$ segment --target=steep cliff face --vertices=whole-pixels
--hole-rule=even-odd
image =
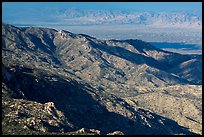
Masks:
[[[2,114],[3,134],[194,134],[193,132],[201,134],[200,123],[194,127],[189,125],[190,131],[181,126],[185,125],[185,118],[180,124],[170,119],[178,120],[171,117],[171,115],[164,115],[153,109],[157,106],[148,107],[148,103],[144,105],[138,105],[135,101],[136,97],[139,103],[145,100],[139,100],[150,93],[162,92],[160,94],[168,94],[165,91],[169,90],[168,95],[174,99],[175,93],[170,87],[201,83],[200,70],[193,78],[189,76],[185,77],[186,69],[193,69],[185,62],[192,62],[192,55],[182,55],[166,51],[156,48],[149,44],[139,40],[126,40],[122,41],[114,40],[99,40],[83,34],[75,34],[65,31],[60,31],[44,28],[35,28],[31,27],[25,28],[19,28],[6,24],[2,24]],[[196,108],[192,111],[198,111],[196,121],[201,121],[200,110],[201,106],[195,101]],[[185,95],[190,97],[194,94],[199,95],[201,91],[196,92],[186,91]],[[201,67],[201,63],[195,63],[197,68]],[[172,110],[168,109],[167,113],[171,114]],[[202,60],[197,55],[197,60]],[[154,102],[154,97],[149,102]],[[188,101],[186,105],[192,104]],[[158,110],[165,110],[162,107]],[[195,89],[200,87],[195,85]],[[195,100],[191,98],[187,98],[193,101]],[[181,92],[176,95],[181,95]]]

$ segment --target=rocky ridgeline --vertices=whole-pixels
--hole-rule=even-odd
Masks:
[[[202,128],[201,103],[198,101],[201,100],[201,74],[201,56],[197,55],[182,55],[158,49],[149,44],[139,40],[99,40],[83,34],[75,34],[65,31],[60,31],[44,28],[35,28],[31,27],[23,28],[19,28],[6,24],[2,24],[2,116],[3,134],[85,134],[96,134],[100,135],[107,134],[202,134]],[[176,118],[174,111],[179,114],[182,119]],[[196,65],[196,71],[188,67]],[[188,105],[192,106],[189,111],[185,109]],[[197,74],[192,77],[189,76],[192,72]],[[181,106],[170,105],[175,102]],[[166,102],[169,106],[162,107]],[[160,99],[155,101],[155,97]],[[184,90],[187,85],[188,89]]]

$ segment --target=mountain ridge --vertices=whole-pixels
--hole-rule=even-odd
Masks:
[[[172,26],[185,27],[201,27],[202,21],[202,16],[197,13],[191,14],[193,13],[183,12],[141,12],[113,10],[114,11],[104,10],[82,10],[74,8],[73,8],[62,11],[57,13],[59,14],[56,16],[60,19],[65,21],[69,24],[81,24],[81,23],[78,22],[80,21],[84,22],[82,24],[134,24],[150,25],[161,26],[169,26],[174,27]]]
[[[94,134],[99,134],[99,130],[102,134],[107,134],[116,131],[120,131],[125,134],[200,134],[202,130],[199,123],[194,127],[188,126],[187,117],[196,121],[200,121],[200,107],[199,100],[202,98],[196,95],[200,93],[200,86],[202,82],[200,75],[201,69],[201,63],[194,62],[201,62],[201,55],[183,55],[159,49],[141,40],[101,40],[82,34],[74,34],[68,31],[58,31],[51,29],[30,27],[20,28],[10,25],[2,24],[2,72],[3,82],[2,86],[4,119],[3,118],[5,127],[4,132],[8,134],[15,134],[15,128],[14,123],[19,122],[21,127],[25,126],[26,132],[32,133],[34,129],[41,133],[60,132],[82,132],[81,128],[96,129],[87,131]],[[158,111],[152,108],[130,103],[136,98],[153,96],[155,92],[159,92],[174,99],[176,95],[191,101],[183,102],[181,104],[197,106],[194,110],[199,112],[196,116],[188,111],[186,115],[180,115],[184,122],[176,119],[179,123],[173,121],[173,112],[167,108],[168,116],[164,113],[157,115]],[[33,105],[37,108],[47,107],[48,103],[51,108],[40,113],[46,118],[41,117],[39,118],[35,117],[37,109],[30,111],[26,111],[29,107]],[[185,77],[186,71],[191,65],[196,65],[198,74],[193,77]],[[189,85],[193,85],[189,90],[178,92],[174,90],[175,86],[181,88]],[[23,101],[27,109],[19,108],[14,104],[23,104]],[[26,125],[22,118],[26,117],[30,125]],[[55,117],[55,111],[62,115],[60,117]],[[198,100],[198,103],[192,103],[193,99]],[[17,117],[16,120],[12,121],[12,117]],[[12,110],[13,105],[17,107],[13,111]],[[161,97],[160,101],[166,102]],[[111,122],[106,122],[107,117]],[[38,124],[32,125],[33,121]],[[121,122],[126,124],[120,126]],[[187,71],[190,75],[192,71]],[[52,118],[48,118],[48,113]],[[68,129],[63,127],[68,125]],[[82,130],[86,134],[86,129]],[[192,93],[191,90],[197,91]],[[53,111],[49,110],[53,107]],[[138,102],[143,102],[138,99]],[[10,122],[6,121],[10,119]]]

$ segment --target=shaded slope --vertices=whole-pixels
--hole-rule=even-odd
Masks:
[[[102,134],[106,134],[115,131],[121,131],[126,134],[193,134],[183,127],[179,126],[176,122],[143,109],[134,110],[134,109],[122,100],[116,97],[107,95],[98,95],[91,89],[84,88],[87,87],[73,80],[67,79],[66,80],[59,76],[55,76],[50,74],[45,71],[40,71],[35,69],[28,72],[28,68],[18,68],[16,65],[13,69],[3,65],[3,82],[5,86],[3,94],[3,116],[4,128],[3,130],[6,134],[10,123],[11,124],[20,121],[21,127],[27,124],[26,128],[26,132],[30,132],[33,130],[37,132],[61,132],[74,131],[81,128],[97,129],[101,131]],[[13,92],[13,98],[20,98],[18,99],[8,99],[8,95],[6,88]],[[38,117],[35,108],[38,109],[44,107],[46,111],[44,112],[38,111],[43,116]],[[25,111],[31,109],[31,105],[35,109],[31,111]],[[50,115],[50,119],[45,119]],[[11,117],[16,117],[12,121]],[[8,100],[13,100],[13,103],[12,103]],[[13,110],[7,110],[12,108],[13,106]],[[58,121],[55,117],[59,117]],[[28,122],[24,123],[26,119]],[[32,120],[30,125],[30,124],[29,120]],[[161,119],[162,123],[159,122]]]

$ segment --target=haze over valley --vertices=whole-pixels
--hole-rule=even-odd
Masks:
[[[4,3],[2,29],[2,134],[7,135],[202,135],[202,37],[201,33],[202,25],[202,17],[199,11],[194,12],[168,11],[163,12],[159,11],[126,11],[114,9],[92,9],[94,10],[71,8],[75,3],[55,3],[63,9],[54,7],[52,3],[41,3],[47,6],[43,9],[38,9],[38,3],[31,5],[23,2],[20,8],[17,3]],[[29,11],[38,11],[38,17],[30,12],[22,13],[20,9],[27,6]],[[109,3],[119,7],[120,3]],[[14,10],[17,11],[11,15],[7,13]],[[185,8],[189,3],[182,3]],[[18,15],[25,15],[24,19]],[[139,8],[135,2],[134,6]],[[106,3],[100,3],[101,6]],[[171,7],[173,3],[168,4]]]
[[[128,39],[140,39],[149,42],[156,42],[165,43],[163,42],[174,43],[187,44],[187,45],[182,48],[189,48],[188,44],[192,44],[199,48],[185,51],[186,50],[171,48],[174,52],[185,53],[196,53],[201,54],[202,46],[202,15],[196,11],[195,13],[189,12],[134,12],[118,10],[83,10],[75,8],[71,8],[63,10],[49,10],[53,13],[52,22],[35,22],[35,26],[32,21],[27,21],[27,24],[17,21],[12,24],[19,26],[33,26],[54,28],[58,30],[68,30],[75,33],[84,33],[100,39],[121,39],[119,40]],[[166,48],[164,44],[164,48]]]

